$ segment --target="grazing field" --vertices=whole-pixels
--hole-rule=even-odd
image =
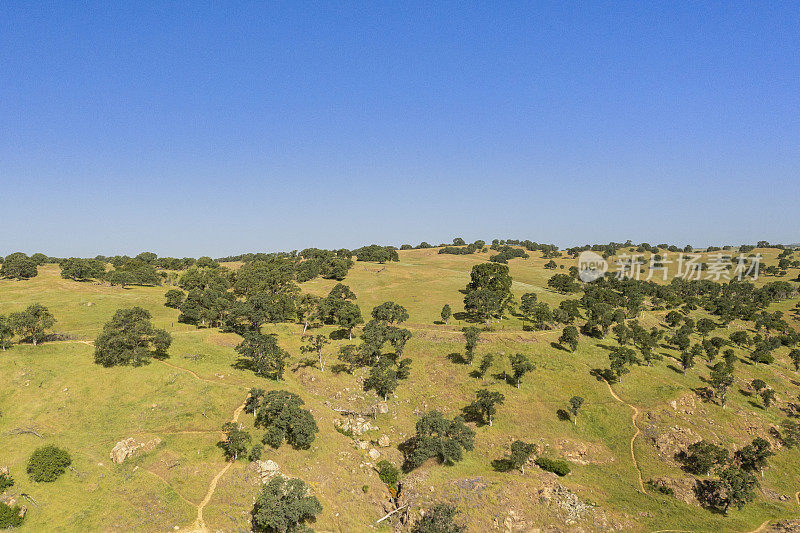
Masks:
[[[356,262],[343,281],[356,295],[363,317],[382,302],[393,301],[407,308],[409,319],[402,325],[413,333],[403,355],[412,359],[411,373],[388,399],[388,412],[378,414],[370,431],[355,438],[337,431],[334,421],[344,419],[338,410],[370,411],[380,399],[361,388],[369,369],[334,373],[338,346],[357,342],[338,336],[322,350],[329,360],[324,373],[300,352],[303,323],[264,324],[292,357],[284,381],[279,383],[234,366],[239,335],[177,322],[180,311],[163,306],[166,287],[121,286],[61,279],[59,265],[45,265],[30,281],[0,280],[0,315],[20,311],[34,302],[47,306],[58,321],[51,330],[63,337],[36,345],[16,344],[0,355],[0,466],[8,466],[17,483],[10,490],[29,509],[22,531],[249,531],[250,512],[260,487],[255,465],[245,460],[227,463],[219,446],[221,425],[236,418],[258,440],[253,415],[239,411],[251,387],[287,390],[298,394],[315,417],[320,431],[309,450],[266,447],[262,459],[274,460],[286,476],[304,479],[324,508],[313,527],[317,531],[393,531],[404,526],[390,520],[374,524],[391,509],[389,491],[376,474],[371,449],[399,466],[404,458],[396,446],[413,435],[419,415],[435,409],[452,418],[474,399],[477,389],[486,388],[505,394],[492,425],[476,427],[475,447],[452,467],[428,462],[403,477],[403,495],[416,519],[420,509],[440,500],[459,506],[469,531],[600,530],[752,531],[766,522],[800,518],[800,450],[783,448],[769,431],[787,417],[782,409],[800,394],[800,376],[788,358],[789,347],[777,348],[773,364],[751,364],[743,348],[733,347],[740,361],[725,406],[701,398],[695,391],[706,384],[710,365],[701,357],[690,370],[681,370],[679,351],[663,342],[654,349],[665,358],[651,365],[633,366],[620,383],[609,383],[591,371],[609,368],[609,350],[618,344],[614,334],[599,339],[582,335],[574,354],[556,344],[564,326],[542,331],[528,331],[514,313],[485,324],[472,366],[452,361],[464,348],[463,291],[474,265],[486,262],[489,254],[447,255],[427,250],[401,250],[399,263]],[[657,492],[644,482],[665,477],[677,487],[690,487],[692,478],[668,452],[671,437],[687,430],[735,451],[760,435],[775,446],[753,502],[725,514],[703,508],[695,501]],[[173,335],[167,358],[139,366],[102,367],[94,363],[94,340],[117,309],[134,306],[150,311],[154,325]],[[568,297],[548,289],[547,280],[577,263],[563,253],[552,270],[538,252],[529,257],[509,260],[515,299],[532,292],[552,307]],[[529,463],[524,473],[494,471],[491,461],[504,457],[515,439],[537,444],[540,455],[569,460],[571,472],[561,479]],[[72,453],[72,467],[54,483],[35,483],[24,473],[28,456],[42,444],[56,444]],[[536,366],[516,388],[499,377],[510,370],[507,355],[524,352]],[[119,465],[108,456],[117,442],[131,437],[148,445]],[[757,377],[776,391],[777,401],[766,410],[748,386]],[[301,291],[325,297],[337,281],[318,278],[300,284]],[[799,301],[797,295],[770,305],[769,311],[780,310],[795,331],[800,327],[791,311]],[[575,394],[585,398],[576,424],[557,416]],[[643,327],[662,326],[666,311],[645,309],[638,318]],[[752,322],[733,321],[713,333],[725,337],[739,329],[754,333]],[[473,377],[476,364],[485,353],[497,354],[485,378]],[[797,279],[798,269],[792,268],[786,276],[762,276],[755,284]],[[319,324],[308,331],[331,336],[339,327]],[[777,249],[762,249],[765,264],[776,264]],[[456,314],[444,325],[439,314],[446,303]],[[385,434],[391,445],[376,444]]]

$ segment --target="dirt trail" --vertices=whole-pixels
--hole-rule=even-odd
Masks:
[[[757,528],[747,533],[759,533],[763,531],[765,527],[769,524],[770,520],[766,520]]]
[[[636,438],[640,433],[640,430],[636,422],[639,412],[638,408],[624,401],[616,394],[611,385],[606,379],[605,381],[611,394],[616,400],[632,409],[632,422],[636,430],[630,442],[630,450],[633,463],[637,471],[638,481],[641,492],[646,494],[646,491],[644,487],[641,470],[638,464],[634,451],[634,442]]]
[[[212,498],[218,483],[222,476],[226,473],[233,463],[229,461],[225,465],[214,477],[211,481],[204,499],[197,505],[197,518],[187,533],[209,533],[209,530],[205,523],[203,516],[203,511]],[[246,400],[233,412],[232,422],[238,422],[239,417],[245,406]],[[223,438],[225,434],[221,434]]]

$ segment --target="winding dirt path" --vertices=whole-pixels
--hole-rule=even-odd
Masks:
[[[605,381],[612,396],[619,402],[629,407],[633,411],[631,419],[636,431],[630,441],[630,450],[633,463],[636,469],[640,490],[643,494],[647,494],[644,485],[641,470],[638,464],[634,451],[634,442],[636,438],[640,433],[640,429],[638,426],[636,421],[639,414],[639,409],[636,407],[626,402],[619,397],[613,389],[610,383],[606,379]]]
[[[197,505],[197,517],[189,533],[207,533],[209,530],[205,523],[203,516],[203,511],[212,498],[218,483],[221,478],[234,463],[229,461],[225,465],[214,477],[211,481],[204,499]],[[245,406],[246,400],[234,411],[232,422],[238,422],[238,419]]]
[[[763,531],[765,527],[769,524],[771,520],[767,520],[760,524],[759,527],[747,533],[759,533]]]

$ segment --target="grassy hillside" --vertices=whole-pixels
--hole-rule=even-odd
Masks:
[[[602,340],[583,337],[575,354],[551,345],[562,330],[523,331],[521,319],[513,316],[491,324],[476,352],[499,354],[486,379],[471,378],[473,367],[450,362],[448,354],[463,351],[462,322],[436,323],[443,304],[450,304],[457,313],[472,266],[487,260],[489,254],[439,255],[435,249],[400,251],[400,262],[381,265],[357,262],[346,279],[365,317],[375,305],[391,300],[406,307],[411,317],[405,325],[414,335],[404,353],[414,360],[410,376],[389,399],[389,413],[377,415],[376,429],[361,439],[374,441],[387,434],[392,446],[382,448],[373,443],[365,450],[334,428],[335,409],[367,409],[377,401],[360,390],[365,370],[351,376],[299,365],[302,324],[265,325],[264,331],[278,333],[280,345],[293,355],[291,370],[281,384],[233,367],[240,336],[178,323],[178,311],[163,306],[165,287],[116,287],[61,279],[56,265],[40,267],[40,276],[26,281],[0,280],[0,315],[23,309],[34,301],[48,306],[57,319],[54,331],[72,338],[34,346],[22,344],[0,353],[0,466],[9,466],[17,484],[9,492],[27,494],[37,502],[23,501],[29,510],[23,531],[171,531],[207,528],[208,531],[246,531],[258,486],[255,471],[246,461],[237,461],[212,483],[226,465],[218,444],[220,428],[244,401],[250,387],[283,388],[299,394],[313,413],[321,431],[309,451],[266,448],[264,459],[274,459],[285,474],[307,481],[325,509],[314,526],[317,531],[394,531],[388,521],[376,527],[389,493],[370,466],[376,462],[367,453],[371,447],[399,465],[403,457],[395,446],[413,434],[417,417],[436,408],[449,416],[458,414],[484,386],[505,393],[493,427],[477,427],[475,450],[452,468],[428,463],[405,477],[406,496],[416,510],[433,501],[448,501],[459,505],[471,531],[528,531],[550,525],[565,529],[751,531],[766,521],[800,517],[800,451],[779,448],[763,478],[755,502],[725,516],[650,490],[643,493],[639,478],[689,479],[676,462],[660,453],[653,442],[676,426],[737,449],[785,418],[780,408],[800,394],[800,376],[792,370],[787,348],[776,350],[776,363],[739,366],[726,408],[700,399],[691,390],[701,386],[709,368],[702,359],[685,374],[679,370],[678,351],[659,345],[657,351],[666,357],[654,366],[635,366],[621,383],[610,385],[590,374],[592,369],[608,368],[608,346],[617,345],[611,334]],[[117,308],[138,305],[150,311],[155,325],[173,335],[169,358],[145,366],[104,368],[94,364],[92,341]],[[547,456],[571,458],[571,474],[558,479],[530,464],[524,474],[493,471],[491,461],[503,457],[515,438],[537,443]],[[73,468],[54,483],[33,483],[24,472],[30,452],[47,442],[66,448],[73,454]],[[547,260],[532,252],[531,258],[509,261],[517,298],[528,291],[553,306],[566,297],[547,289]],[[537,364],[518,389],[492,376],[508,369],[504,354],[525,353]],[[156,442],[155,447],[114,465],[108,454],[116,442],[129,437]],[[766,410],[748,393],[747,383],[758,376],[777,391],[778,404]],[[576,393],[586,399],[577,426],[556,415]],[[571,490],[582,504],[578,508],[549,495],[556,482]],[[324,296],[336,282],[322,278],[301,284],[303,291]],[[660,324],[664,312],[646,311],[640,319],[644,326]],[[734,322],[714,334],[724,336],[753,324]],[[797,303],[797,297],[769,307],[787,312]],[[334,341],[324,349],[332,364],[337,346],[349,341]],[[238,418],[259,439],[251,414]],[[776,250],[760,250],[767,263],[775,263]],[[565,271],[576,262],[571,258],[556,259]],[[761,277],[758,284],[785,278]],[[331,333],[331,325],[313,331]]]

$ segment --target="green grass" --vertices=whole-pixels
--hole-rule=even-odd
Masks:
[[[36,301],[48,306],[59,321],[53,331],[92,341],[117,308],[138,305],[151,311],[156,326],[169,330],[174,339],[169,359],[137,368],[101,368],[92,362],[93,347],[77,342],[52,342],[38,346],[18,345],[0,354],[0,465],[9,465],[17,483],[10,492],[29,494],[40,503],[30,507],[24,531],[164,531],[191,526],[212,477],[224,466],[218,430],[243,400],[249,387],[285,388],[302,396],[321,430],[310,451],[266,448],[262,458],[276,460],[285,474],[306,480],[325,508],[314,527],[318,531],[365,531],[382,515],[387,493],[365,452],[334,428],[335,407],[368,407],[373,399],[359,389],[363,370],[353,376],[294,366],[300,359],[300,325],[265,326],[294,357],[285,383],[277,384],[232,367],[238,336],[177,323],[177,311],[163,306],[164,287],[118,287],[61,280],[57,266],[45,266],[38,277],[28,281],[0,280],[0,314],[17,311]],[[482,334],[475,361],[488,351],[499,355],[485,380],[469,376],[473,367],[451,363],[446,355],[463,351],[462,323],[452,318],[447,325],[434,324],[444,303],[459,311],[471,267],[490,255],[439,255],[433,250],[400,251],[401,261],[383,266],[357,262],[345,281],[355,292],[363,314],[390,299],[408,308],[413,336],[405,352],[414,359],[411,376],[389,400],[390,413],[379,416],[371,440],[388,434],[393,447],[380,449],[382,457],[399,464],[403,458],[394,446],[412,434],[418,414],[435,408],[453,417],[483,386],[506,394],[493,426],[476,428],[476,448],[453,468],[427,464],[406,477],[406,486],[416,505],[445,498],[461,505],[471,531],[488,531],[514,512],[517,522],[531,528],[559,522],[557,509],[538,503],[537,491],[553,477],[532,465],[522,474],[494,472],[490,461],[504,456],[514,438],[536,443],[554,458],[564,446],[589,446],[590,464],[570,464],[572,472],[559,480],[582,499],[597,504],[609,521],[626,530],[682,529],[696,531],[747,531],[768,519],[800,517],[794,494],[799,489],[800,452],[780,449],[767,470],[761,488],[790,496],[790,501],[772,501],[761,491],[754,503],[725,517],[656,493],[641,494],[630,454],[631,409],[610,396],[607,385],[589,375],[591,369],[608,367],[607,346],[616,345],[611,336],[601,341],[582,337],[576,354],[552,348],[561,331],[524,332],[516,316],[491,325],[495,331]],[[690,427],[699,434],[737,448],[782,418],[777,405],[765,411],[738,390],[755,377],[761,377],[775,389],[782,402],[797,397],[799,375],[792,371],[784,348],[773,366],[740,364],[726,409],[697,400],[694,416],[674,411],[668,402],[691,393],[709,373],[703,360],[684,374],[668,367],[680,368],[675,350],[659,348],[666,360],[649,367],[637,367],[613,388],[624,401],[640,408],[639,428]],[[245,527],[257,488],[252,467],[240,460],[222,477],[203,515],[211,531]],[[542,268],[547,261],[534,252],[530,259],[509,261],[515,296],[535,291],[541,300],[555,305],[565,297],[546,288],[546,280],[555,272]],[[74,466],[54,483],[33,484],[23,470],[34,448],[50,443],[68,449]],[[659,455],[642,431],[633,446],[644,478],[687,476]],[[128,437],[161,438],[161,444],[118,465],[112,463],[108,454],[116,442]],[[537,365],[517,389],[491,376],[508,369],[507,354],[526,353]],[[576,393],[586,399],[577,426],[557,419],[556,413]],[[303,291],[324,295],[336,282],[318,279],[303,284]],[[657,324],[661,315],[647,312],[641,320],[645,325]],[[239,419],[259,439],[251,414]],[[44,438],[12,431],[34,427]],[[772,306],[787,313],[797,299]],[[564,257],[556,261],[565,271],[576,262]],[[337,341],[325,348],[329,355],[347,341]],[[777,252],[765,250],[766,263],[774,263]],[[761,277],[758,284],[777,279]]]

